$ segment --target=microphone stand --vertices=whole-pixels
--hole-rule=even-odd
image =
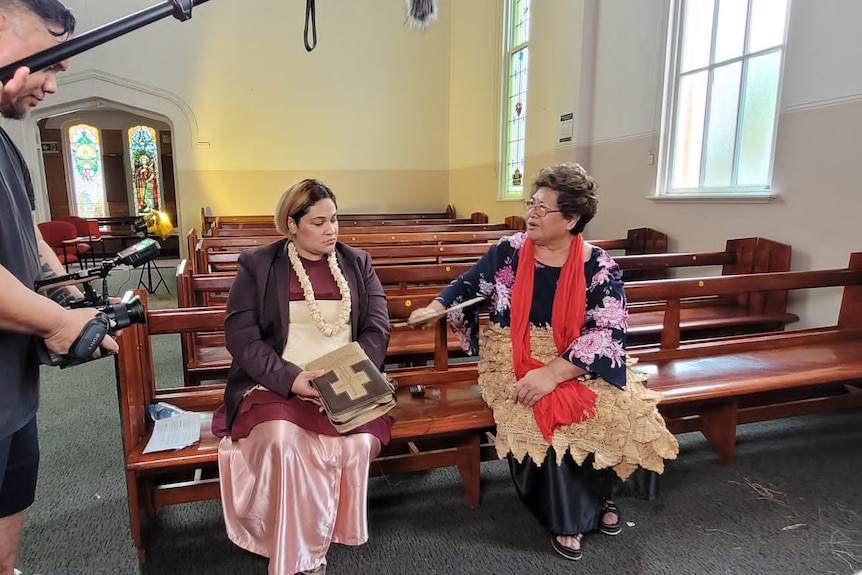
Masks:
[[[0,83],[5,83],[12,78],[16,70],[22,66],[26,66],[33,72],[39,71],[78,54],[169,16],[173,16],[182,22],[191,18],[193,7],[209,0],[168,0],[163,4],[154,6],[142,10],[108,24],[101,26],[79,36],[0,68]]]

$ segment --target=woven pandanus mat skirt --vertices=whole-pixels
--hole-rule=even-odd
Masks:
[[[559,464],[567,450],[580,466],[592,452],[596,469],[612,468],[623,481],[639,466],[660,473],[664,471],[664,460],[677,458],[678,450],[676,438],[668,431],[657,407],[662,395],[645,387],[646,375],[633,370],[634,359],[627,360],[625,389],[620,389],[600,378],[585,379],[581,382],[597,393],[595,417],[558,428],[553,434],[550,445],[545,441],[536,423],[532,409],[509,399],[516,380],[513,369],[511,335],[509,328],[492,323],[484,330],[483,341],[480,347],[479,378],[484,400],[492,408],[497,428],[496,449],[501,460],[511,453],[520,462],[528,454],[539,467],[545,461],[549,446],[553,445]],[[545,364],[558,356],[551,329],[534,329],[531,334],[532,356]]]

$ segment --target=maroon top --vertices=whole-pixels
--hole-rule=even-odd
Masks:
[[[336,282],[329,268],[328,262],[326,258],[322,258],[319,260],[308,260],[300,256],[298,256],[312,285],[315,299],[320,300],[341,300],[341,295]],[[290,272],[289,287],[289,297],[290,301],[304,301],[305,297],[297,275],[291,266]]]
[[[231,426],[227,425],[227,413],[224,405],[220,406],[213,414],[212,430],[215,435],[220,437],[229,436],[233,439],[240,439],[248,436],[254,426],[265,421],[280,420],[290,421],[304,429],[320,434],[334,436],[361,433],[370,433],[376,437],[385,445],[389,441],[391,427],[394,421],[391,416],[385,415],[346,433],[339,432],[332,424],[325,413],[321,413],[317,405],[294,395],[286,399],[273,391],[256,389],[243,398],[240,403]],[[322,300],[341,300],[341,295],[336,282],[330,271],[326,257],[316,261],[299,257],[314,289],[315,299]],[[304,301],[305,297],[297,276],[291,267],[289,285],[289,301]]]

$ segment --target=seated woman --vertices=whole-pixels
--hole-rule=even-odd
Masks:
[[[326,554],[331,542],[357,546],[368,540],[366,501],[369,465],[389,438],[393,419],[384,415],[342,436],[325,415],[311,380],[325,372],[304,370],[305,364],[354,340],[378,367],[382,367],[391,332],[385,296],[367,253],[338,242],[337,202],[331,189],[313,178],[298,183],[285,190],[276,208],[275,226],[287,239],[241,253],[237,273],[228,298],[225,327],[226,345],[233,358],[225,392],[225,404],[214,416],[213,432],[223,437],[218,452],[222,501],[228,537],[240,547],[269,558],[269,574],[325,573]]]
[[[411,313],[411,322],[481,294],[490,300],[490,323],[484,331],[478,371],[484,399],[495,412],[498,456],[507,457],[517,494],[552,536],[552,547],[567,559],[580,560],[582,534],[596,530],[612,536],[622,532],[622,518],[612,498],[624,488],[630,494],[652,498],[658,493],[655,472],[663,471],[663,459],[675,458],[679,447],[655,409],[661,395],[644,388],[644,378],[628,369],[625,348],[627,309],[620,269],[606,252],[583,241],[581,232],[597,211],[597,185],[579,164],[564,164],[541,170],[534,183],[532,196],[527,202],[527,231],[503,238],[470,270],[454,281],[431,305]],[[475,308],[452,312],[449,316],[466,350],[475,353],[478,346],[478,319]]]

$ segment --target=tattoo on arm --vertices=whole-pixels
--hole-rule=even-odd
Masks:
[[[58,287],[45,289],[45,295],[62,306],[67,307],[75,298],[67,286],[62,286]],[[44,259],[42,262],[42,278],[46,279],[59,276]]]

